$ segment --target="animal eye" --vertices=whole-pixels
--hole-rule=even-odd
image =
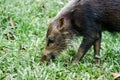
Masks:
[[[55,38],[52,37],[48,38],[48,43],[54,43],[54,39]]]

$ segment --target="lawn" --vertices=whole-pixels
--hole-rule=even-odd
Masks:
[[[80,61],[78,65],[75,66],[70,63],[72,59],[76,53],[79,46],[78,43],[80,44],[82,37],[81,37],[74,39],[71,43],[73,44],[69,44],[68,49],[61,53],[61,55],[57,58],[55,62],[50,62],[48,66],[46,63],[42,63],[41,64],[40,59],[45,43],[45,37],[48,26],[50,22],[61,8],[66,4],[68,0],[0,0],[0,80],[114,80],[111,74],[114,73],[120,73],[120,34],[116,33],[112,34],[108,32],[103,32],[102,42],[101,47],[101,64],[96,64],[94,63],[93,54],[93,49],[91,48],[87,53],[84,58]]]

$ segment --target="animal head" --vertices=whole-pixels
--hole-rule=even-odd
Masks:
[[[56,19],[51,23],[50,24],[48,28],[48,30],[46,36],[46,45],[42,55],[41,61],[45,62],[43,61],[49,61],[50,59],[54,59],[56,55],[57,56],[62,51],[66,48],[67,44],[67,39],[69,39],[71,35],[70,32],[71,34],[69,27],[70,29],[70,24],[69,20],[68,20],[65,18],[58,18],[60,19]]]

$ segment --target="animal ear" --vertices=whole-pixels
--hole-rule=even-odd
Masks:
[[[59,25],[58,24],[59,29],[63,29],[64,22],[64,18],[60,18],[58,21],[58,23]]]

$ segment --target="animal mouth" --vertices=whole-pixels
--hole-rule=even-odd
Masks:
[[[42,63],[43,62],[53,60],[55,60],[55,56],[56,54],[51,53],[47,55],[43,55],[41,58]]]

